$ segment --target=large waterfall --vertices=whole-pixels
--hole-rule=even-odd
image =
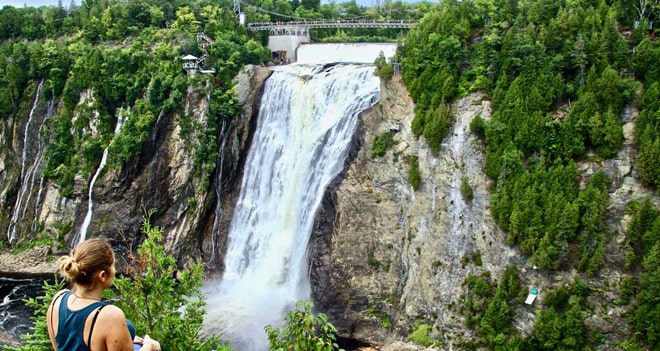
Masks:
[[[221,332],[237,351],[263,351],[269,348],[263,327],[267,325],[280,327],[286,313],[295,307],[296,301],[311,298],[306,251],[316,212],[328,184],[343,168],[358,120],[358,114],[378,102],[380,83],[372,65],[338,64],[333,65],[296,65],[277,67],[266,83],[259,113],[259,121],[245,167],[240,196],[232,219],[225,261],[225,271],[221,282],[206,282],[207,311],[206,330],[210,332]]]

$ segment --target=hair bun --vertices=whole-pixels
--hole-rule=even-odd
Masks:
[[[61,257],[59,265],[60,269],[60,275],[71,283],[86,286],[90,286],[94,283],[95,277],[95,273],[102,271],[109,271],[114,263],[114,254],[111,246],[109,242],[106,238],[99,237],[86,240],[79,244],[67,255]]]
[[[81,273],[80,269],[80,265],[74,258],[69,255],[60,257],[60,275],[70,281],[75,281]]]

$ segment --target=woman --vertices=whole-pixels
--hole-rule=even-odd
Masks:
[[[60,257],[60,275],[66,279],[72,287],[70,291],[66,289],[56,293],[47,311],[47,327],[53,349],[59,351],[134,351],[133,342],[143,345],[138,350],[147,351],[160,351],[160,344],[146,335],[144,339],[135,337],[135,327],[126,319],[122,310],[115,306],[101,302],[102,292],[112,285],[115,275],[115,257],[108,240],[104,238],[94,238],[85,241],[76,246],[69,255]]]

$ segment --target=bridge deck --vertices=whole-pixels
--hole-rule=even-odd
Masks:
[[[289,29],[291,30],[301,28],[409,28],[417,22],[413,20],[317,20],[315,21],[302,21],[280,22],[254,23],[247,24],[247,29],[251,30],[260,31],[285,30]]]

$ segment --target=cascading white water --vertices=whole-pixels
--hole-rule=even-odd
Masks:
[[[87,228],[91,222],[93,211],[93,188],[99,176],[106,164],[109,150],[112,140],[105,149],[104,149],[100,163],[90,182],[88,193],[88,210],[86,216],[80,229],[78,239],[76,243],[82,243],[86,238]],[[121,126],[126,119],[130,114],[130,108],[126,111],[119,109],[117,114],[118,118],[115,128],[114,133],[115,137],[120,131]]]
[[[218,282],[207,281],[204,287],[207,301],[207,315],[205,326],[206,332],[221,332],[236,351],[263,351],[269,349],[264,329],[265,325],[281,326],[286,313],[295,307],[296,301],[311,297],[306,252],[316,210],[330,181],[342,170],[357,123],[359,113],[378,102],[380,81],[373,73],[373,65],[337,65],[333,66],[294,65],[277,68],[266,82],[259,113],[259,121],[245,167],[240,196],[232,219],[223,278]]]
[[[453,129],[453,133],[448,139],[448,143],[452,158],[455,164],[453,171],[450,193],[451,204],[449,211],[451,216],[450,233],[455,233],[451,237],[450,241],[446,243],[449,251],[452,252],[451,256],[455,258],[454,264],[458,264],[460,258],[465,249],[465,243],[469,235],[471,228],[467,225],[468,217],[471,217],[465,200],[460,190],[464,172],[463,166],[466,161],[463,154],[463,149],[468,147],[467,135],[465,131],[467,127],[462,120],[457,120]]]
[[[222,187],[222,172],[224,164],[225,143],[227,138],[226,124],[226,120],[223,118],[220,135],[220,145],[218,151],[217,170],[216,184],[215,188],[217,204],[216,202],[215,216],[212,228],[211,242],[211,254],[208,262],[212,262],[215,260],[216,250],[216,239],[219,230],[218,227],[223,215],[222,207],[223,203],[221,199]]]
[[[32,230],[36,232],[37,222],[36,218],[39,218],[39,206],[41,202],[42,195],[44,186],[45,177],[41,175],[38,188],[37,195],[34,205],[34,214],[33,218],[35,219],[32,224]],[[42,122],[39,129],[39,136],[43,135],[43,132],[46,125],[46,121],[53,116],[56,110],[55,95],[54,89],[51,86],[51,100],[48,106],[46,117]],[[35,163],[34,173],[40,170],[44,159],[45,149],[45,142],[41,137],[39,140],[37,161]]]
[[[38,137],[36,141],[36,150],[37,148],[36,156],[26,173],[26,179],[30,187],[27,196],[26,204],[23,209],[21,216],[25,216],[28,209],[27,205],[29,202],[34,189],[36,179],[41,169],[46,149],[45,146],[45,142],[42,137],[46,123],[53,114],[54,112],[54,101],[55,97],[53,96],[48,106],[47,112],[38,129]],[[38,218],[38,210],[44,177],[41,176],[36,202],[34,203],[35,217],[33,218]],[[33,221],[32,228],[35,229],[37,221]]]
[[[18,193],[11,220],[8,227],[8,239],[11,244],[16,240],[16,228],[25,195],[26,195],[30,182],[25,178],[26,170],[27,156],[27,151],[30,146],[29,140],[30,132],[30,128],[34,115],[35,110],[38,104],[40,94],[44,81],[42,80],[38,85],[33,105],[29,113],[29,117],[24,129],[23,146],[21,162],[21,169],[19,181],[22,183]]]

